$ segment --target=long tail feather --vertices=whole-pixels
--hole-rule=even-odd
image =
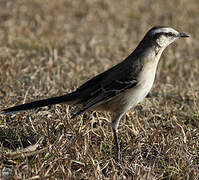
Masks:
[[[4,114],[10,114],[19,112],[32,109],[46,106],[51,105],[57,104],[61,103],[74,104],[76,99],[77,99],[77,95],[74,93],[69,93],[69,94],[61,96],[55,97],[50,98],[41,100],[35,101],[28,103],[23,104],[15,106],[5,109],[0,113]]]

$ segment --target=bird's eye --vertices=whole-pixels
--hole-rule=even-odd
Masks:
[[[170,32],[171,33],[167,33],[167,36],[171,37],[175,35],[174,34]]]

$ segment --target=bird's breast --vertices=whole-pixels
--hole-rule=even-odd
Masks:
[[[153,85],[155,77],[157,66],[156,64],[152,64],[148,63],[150,64],[145,64],[144,68],[143,69],[140,73],[138,77],[138,85],[137,83],[136,87],[129,89],[125,94],[126,100],[127,98],[128,105],[128,109],[135,107],[136,105],[144,99],[151,89]]]

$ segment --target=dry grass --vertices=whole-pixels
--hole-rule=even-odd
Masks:
[[[123,118],[119,128],[119,133],[124,161],[121,165],[114,160],[113,139],[111,131],[109,114],[96,112],[86,114],[75,119],[70,119],[71,106],[59,105],[44,108],[39,111],[30,111],[10,116],[0,116],[0,131],[1,149],[0,168],[2,172],[7,168],[13,171],[11,179],[119,179],[187,179],[199,179],[199,84],[198,80],[199,74],[199,15],[199,4],[197,0],[153,1],[154,0],[124,1],[115,0],[109,1],[103,0],[66,1],[62,0],[53,1],[41,0],[30,1],[22,0],[18,1],[6,0],[0,1],[0,94],[1,100],[0,109],[32,100],[64,94],[74,89],[79,85],[95,75],[118,63],[130,53],[148,29],[155,25],[167,25],[188,33],[193,37],[186,40],[180,40],[166,49],[160,62],[155,84],[148,98],[135,109],[130,112]],[[25,152],[26,148],[31,148],[31,153]]]

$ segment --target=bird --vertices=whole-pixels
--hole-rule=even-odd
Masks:
[[[10,114],[40,107],[62,103],[73,106],[77,106],[78,110],[72,114],[71,119],[89,110],[100,111],[106,111],[112,113],[112,118],[111,123],[117,155],[117,159],[121,159],[121,152],[118,137],[118,128],[120,120],[127,111],[133,108],[144,99],[151,89],[154,82],[158,64],[161,56],[165,48],[176,40],[182,38],[190,37],[186,33],[178,31],[168,26],[156,26],[148,30],[144,37],[140,42],[133,52],[120,63],[92,78],[83,84],[74,91],[64,95],[35,101],[15,106],[2,110],[1,114]]]

